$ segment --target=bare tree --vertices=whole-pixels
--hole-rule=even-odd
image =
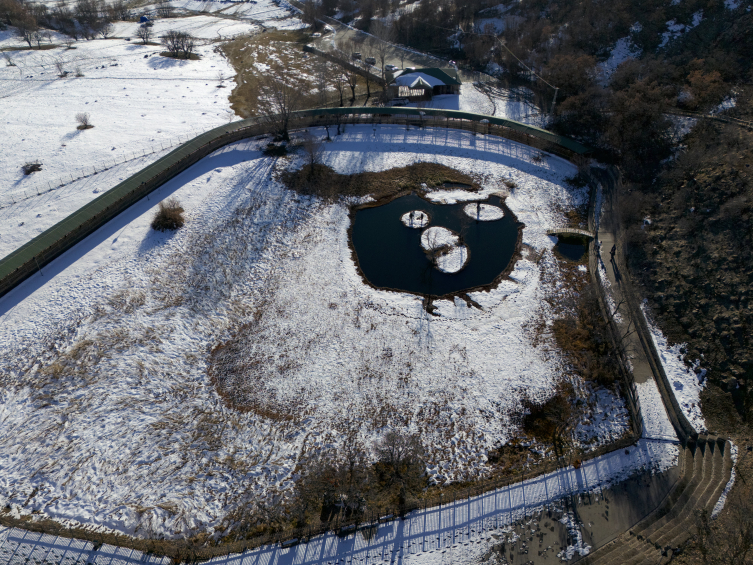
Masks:
[[[304,135],[302,145],[305,153],[309,168],[309,177],[314,176],[315,166],[320,163],[324,150],[324,141],[307,130]]]
[[[111,23],[107,22],[106,22],[100,27],[99,32],[100,36],[101,35],[103,39],[107,39],[113,32],[114,31],[114,27]]]
[[[260,87],[259,108],[267,121],[273,125],[280,140],[289,141],[289,125],[292,113],[300,109],[302,102],[302,94],[298,86],[294,84],[283,68],[278,66],[270,69],[260,80]]]
[[[152,28],[144,24],[142,24],[138,29],[136,33],[137,37],[143,41],[141,42],[145,45],[151,40],[152,36]]]
[[[195,45],[195,38],[191,35],[187,33],[173,30],[170,30],[164,34],[161,38],[163,44],[171,55],[177,57],[179,56],[183,58],[189,59],[193,53]]]
[[[356,96],[355,92],[359,81],[360,75],[354,69],[346,68],[345,74],[348,85],[350,87],[352,95],[351,100],[355,100]]]
[[[424,451],[418,436],[401,433],[394,431],[390,431],[384,437],[377,447],[377,452],[379,460],[379,470],[390,483],[399,485],[399,505],[405,505],[408,491],[414,489],[421,481],[420,477],[424,471],[423,459]]]
[[[65,77],[68,73],[69,72],[65,70],[65,64],[66,66],[67,62],[61,58],[56,58],[54,63],[59,77]]]
[[[157,4],[157,13],[159,17],[164,18],[171,18],[173,14],[173,8],[169,0],[160,0]]]
[[[16,64],[12,59],[10,54],[6,52],[4,53],[3,53],[5,61],[6,61],[6,66],[16,66]]]
[[[345,75],[341,72],[337,72],[333,78],[333,83],[339,95],[339,106],[342,107],[344,106],[344,93],[347,83]],[[338,129],[338,135],[339,133],[339,127]]]
[[[12,20],[11,24],[16,27],[18,36],[22,38],[28,45],[31,49],[32,44],[35,39],[35,34],[37,33],[38,27],[35,20],[26,13],[16,20]]]
[[[79,124],[78,129],[88,129],[93,127],[90,122],[90,117],[89,113],[85,112],[78,112],[75,117],[76,120]]]
[[[331,71],[326,61],[327,60],[319,60],[316,64],[314,71],[314,78],[320,106],[325,106],[327,102],[327,89]]]
[[[753,522],[750,518],[753,505],[746,493],[738,491],[736,496],[732,496],[727,500],[725,509],[726,517],[711,521],[708,510],[703,509],[696,513],[696,523],[697,531],[695,543],[702,556],[703,562],[713,565],[750,565],[753,561]]]
[[[304,4],[301,18],[303,22],[309,25],[314,29],[318,29],[320,25],[320,20],[324,14],[321,0],[307,0]]]
[[[63,40],[63,42],[69,50],[73,48],[73,45],[76,39],[71,36],[66,36]]]
[[[382,79],[385,80],[385,72],[384,68],[386,63],[386,58],[392,43],[395,41],[395,34],[393,28],[377,19],[372,25],[371,32],[375,39],[372,42],[372,47],[376,54],[380,62],[382,73]]]

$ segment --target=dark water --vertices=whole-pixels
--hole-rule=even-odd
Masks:
[[[508,266],[514,252],[517,239],[517,223],[508,212],[501,220],[486,222],[477,222],[463,212],[464,203],[449,205],[434,204],[412,194],[391,201],[381,206],[361,209],[356,212],[352,232],[352,239],[362,272],[371,284],[375,286],[429,295],[440,296],[489,284]],[[422,229],[408,228],[400,220],[401,216],[412,210],[421,210],[429,214],[431,221],[427,228],[434,226],[444,227],[462,236],[462,240],[469,250],[469,258],[464,269],[457,273],[451,274],[442,273],[431,265],[420,244]],[[497,197],[491,197],[486,203],[499,206],[501,200]]]
[[[567,259],[574,261],[579,262],[583,259],[586,252],[586,247],[582,244],[563,243],[560,241],[555,247],[555,251]]]

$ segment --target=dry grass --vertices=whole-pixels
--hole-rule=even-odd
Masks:
[[[575,311],[553,321],[553,330],[556,343],[575,372],[585,379],[607,387],[619,379],[617,356],[611,345],[606,324],[600,311],[596,294],[597,290],[590,285],[581,292]]]
[[[432,163],[416,163],[406,167],[390,169],[382,172],[366,172],[349,175],[340,174],[325,165],[314,165],[313,174],[309,166],[296,171],[286,171],[281,174],[281,181],[289,188],[303,194],[314,194],[328,200],[336,199],[341,196],[362,196],[371,195],[378,199],[392,196],[401,192],[412,191],[420,192],[429,189],[456,187],[460,185],[469,190],[480,190],[479,180],[446,166]]]
[[[184,225],[184,220],[183,215],[184,210],[176,198],[170,198],[160,203],[157,211],[151,225],[152,228],[158,231],[176,230]]]
[[[163,57],[184,60],[199,60],[201,59],[200,55],[196,54],[197,53],[192,53],[187,57],[181,53],[173,53],[168,51],[164,51],[159,54]]]
[[[229,97],[230,103],[235,113],[245,118],[259,114],[260,78],[268,66],[280,66],[286,70],[286,75],[297,82],[302,91],[312,93],[304,99],[303,107],[311,107],[310,100],[314,98],[313,93],[315,87],[312,74],[312,55],[304,60],[302,49],[309,39],[307,34],[301,31],[270,30],[253,36],[244,36],[226,43],[221,47],[224,54],[235,69],[237,74],[235,80],[237,85]]]
[[[222,51],[236,71],[236,85],[229,97],[231,105],[236,114],[246,118],[261,114],[259,100],[261,93],[260,77],[266,72],[267,66],[283,68],[285,75],[302,93],[301,108],[321,107],[325,105],[317,88],[317,68],[323,64],[324,60],[312,54],[303,53],[303,48],[310,40],[308,33],[300,30],[268,30],[263,33],[238,38],[223,44]],[[330,79],[326,94],[327,101],[331,103],[338,95]],[[364,96],[367,89],[362,78],[356,89],[356,97]],[[334,75],[335,65],[329,63],[328,80]],[[350,101],[351,95],[350,87],[346,87],[344,102]],[[378,87],[372,83],[371,87],[372,95],[378,94]]]

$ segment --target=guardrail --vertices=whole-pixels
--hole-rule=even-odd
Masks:
[[[635,330],[647,359],[670,420],[680,441],[684,444],[697,438],[698,434],[681,409],[674,394],[655,345],[645,316],[639,305],[640,304],[628,276],[622,278],[621,291],[628,307],[635,326]],[[607,192],[610,199],[614,196],[622,181],[620,171],[611,166],[607,171],[593,169]],[[620,247],[622,252],[617,256],[623,273],[629,273],[620,258],[625,256],[625,242],[617,232],[615,236],[616,244]]]
[[[629,360],[622,346],[620,333],[611,310],[608,306],[603,285],[601,284],[598,265],[599,258],[597,254],[595,244],[590,244],[589,249],[589,268],[592,279],[597,289],[597,295],[601,312],[608,325],[608,332],[613,350],[617,353],[621,375],[624,385],[630,411],[633,433],[638,437],[642,437],[643,429],[642,410],[633,374],[631,369]],[[598,185],[598,180],[593,175],[593,169],[589,172],[590,196],[590,202],[588,214],[588,227],[593,239],[598,238],[598,228],[595,217],[598,212],[595,208]]]
[[[178,174],[219,148],[242,139],[274,132],[274,123],[267,117],[255,117],[215,128],[192,139],[103,194],[13,252],[0,261],[0,296],[4,295],[27,278],[120,213]],[[538,128],[507,119],[451,110],[403,108],[353,107],[304,110],[291,114],[289,129],[340,124],[400,124],[417,127],[444,127],[494,135],[520,142],[567,158],[588,152],[588,148],[577,142]]]

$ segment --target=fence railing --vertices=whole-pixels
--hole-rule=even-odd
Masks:
[[[623,277],[620,288],[631,316],[635,331],[650,367],[669,418],[680,441],[684,444],[690,440],[695,440],[698,434],[683,412],[674,394],[655,345],[645,316],[639,305],[639,301],[628,277]],[[594,170],[605,188],[606,198],[613,198],[622,182],[620,171],[612,167],[606,171]],[[622,253],[618,254],[618,259],[626,256],[625,241],[618,236],[616,244],[622,247]],[[623,263],[621,267],[623,272],[628,272]],[[616,335],[619,336],[619,332],[615,327]]]
[[[0,209],[9,207],[25,200],[37,197],[64,187],[82,179],[96,175],[126,163],[132,162],[183,144],[197,135],[195,132],[191,134],[186,134],[173,138],[159,140],[140,150],[126,152],[118,156],[108,159],[102,159],[92,164],[74,169],[67,169],[54,177],[46,181],[39,182],[0,194]]]
[[[122,211],[213,151],[234,141],[275,131],[276,125],[269,117],[258,117],[232,123],[213,129],[190,140],[81,208],[4,258],[0,262],[0,297]],[[541,129],[507,119],[451,110],[404,108],[353,107],[347,108],[322,108],[292,112],[289,124],[291,129],[340,123],[397,124],[416,127],[444,127],[500,136],[568,158],[588,152],[588,148],[574,141]]]
[[[242,139],[267,134],[275,130],[275,124],[267,118],[259,117],[224,125],[197,136],[102,195],[0,261],[0,297],[8,291],[123,211],[181,172],[221,147]],[[291,129],[338,124],[396,124],[418,127],[442,127],[500,136],[569,158],[588,153],[588,148],[574,141],[537,128],[502,118],[456,111],[407,108],[360,108],[323,108],[293,113],[289,125]],[[351,533],[359,528],[424,507],[440,506],[451,501],[440,494],[422,498],[401,506],[381,506],[372,508],[364,515],[347,518],[341,515],[315,526],[266,533],[258,537],[216,547],[198,547],[186,541],[146,540],[111,534],[104,534],[83,529],[70,530],[53,522],[21,522],[7,515],[0,515],[0,524],[60,535],[71,535],[98,543],[107,543],[170,556],[177,560],[202,560],[265,545],[283,543],[290,540],[302,540],[334,530],[343,533]],[[478,481],[472,485],[453,490],[453,502],[459,496],[469,498],[549,473],[570,465],[578,466],[583,462],[634,444],[640,436],[640,406],[629,374],[624,374],[634,428],[624,437],[587,453],[545,460],[525,471]],[[593,210],[589,214],[589,228],[593,229]]]

